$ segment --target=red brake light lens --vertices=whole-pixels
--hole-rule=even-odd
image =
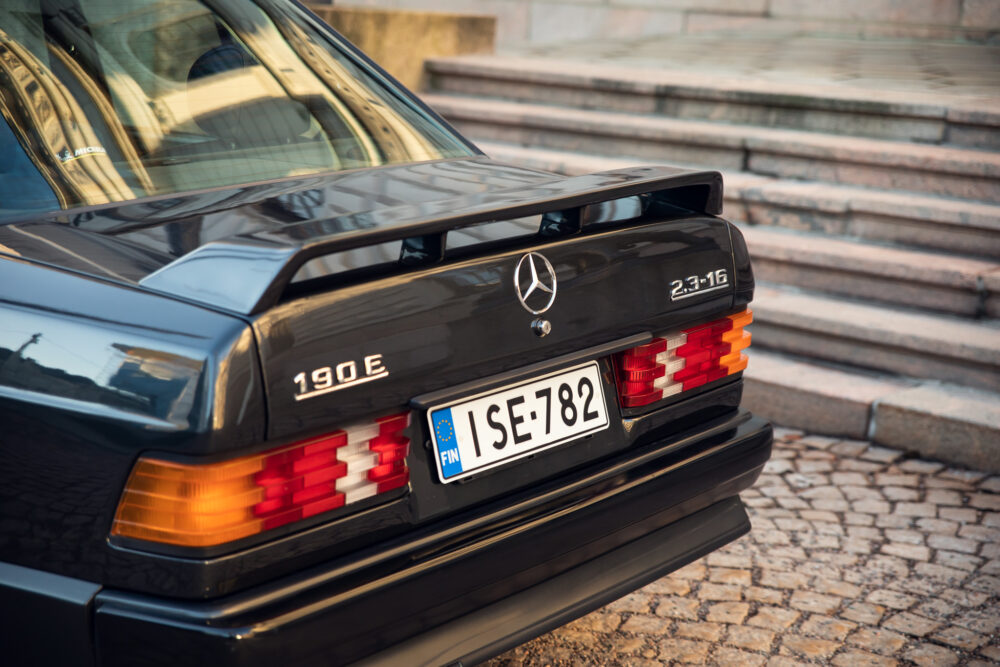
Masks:
[[[186,464],[143,457],[135,464],[120,501],[111,534],[182,546],[210,546],[232,541],[317,515],[406,485],[410,479],[406,461],[410,440],[403,434],[409,423],[409,412],[349,426],[319,437],[224,462],[207,464]]]
[[[749,360],[743,352],[750,344],[752,335],[744,328],[752,322],[752,311],[746,311],[654,339],[650,342],[615,355],[616,378],[621,405],[626,408],[641,407],[744,370]]]

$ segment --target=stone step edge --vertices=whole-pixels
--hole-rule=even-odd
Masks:
[[[747,125],[731,125],[630,113],[576,109],[535,104],[433,94],[424,94],[423,100],[449,121],[489,123],[541,130],[571,131],[589,135],[617,138],[636,138],[739,151],[782,155],[799,158],[904,169],[912,171],[991,179],[1000,178],[1000,153],[967,148],[911,143],[872,138],[848,137],[809,131],[780,129]]]
[[[837,89],[800,82],[756,81],[740,77],[706,77],[698,73],[672,72],[668,70],[628,68],[605,64],[507,56],[463,56],[448,58],[433,58],[425,62],[425,69],[432,75],[454,75],[517,82],[648,96],[665,96],[848,113],[880,114],[985,126],[1000,127],[1000,111],[968,99],[956,103],[942,95],[940,99],[928,103],[927,96],[900,91],[878,91],[867,89],[842,87]]]
[[[755,345],[760,349],[853,367],[861,371],[947,382],[1000,393],[1000,324],[995,320],[972,320],[951,314],[929,312],[897,304],[876,305],[848,295],[833,295],[792,285],[760,282],[756,287],[754,298]]]
[[[903,353],[920,357],[931,357],[974,365],[984,370],[1000,368],[1000,323],[996,320],[971,320],[952,315],[925,312],[912,308],[871,304],[858,299],[797,288],[793,286],[761,283],[756,286],[754,301],[755,321],[801,334],[823,336],[854,344],[888,347]]]
[[[738,224],[752,251],[770,260],[849,272],[870,274],[882,277],[975,292],[984,290],[983,282],[987,276],[1000,271],[1000,263],[959,257],[949,254],[904,249],[850,239],[842,239],[810,232],[767,226]]]
[[[1000,394],[950,384],[860,373],[833,365],[821,365],[785,355],[750,348],[750,363],[744,374],[743,406],[755,414],[786,427],[802,429],[812,433],[871,441],[880,445],[984,471],[1000,472]]]
[[[882,215],[962,228],[970,227],[1000,234],[1000,205],[946,198],[915,193],[902,193],[838,184],[780,179],[744,172],[724,171],[724,198],[732,203],[748,201],[774,204],[802,210],[820,210],[831,213],[855,212]],[[497,159],[570,175],[580,175],[593,172],[652,164],[649,160],[601,156],[542,148],[532,148],[497,142],[480,141],[476,144],[488,155]]]
[[[905,249],[831,237],[815,232],[804,232],[778,227],[737,224],[747,241],[758,280],[792,284],[800,287],[872,302],[879,302],[928,311],[939,311],[965,317],[993,316],[1000,311],[1000,295],[987,289],[1000,274],[1000,263],[970,259],[947,254]]]

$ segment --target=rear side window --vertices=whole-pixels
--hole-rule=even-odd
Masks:
[[[467,145],[318,31],[296,6],[282,0],[204,4],[195,0],[2,0],[0,16],[0,219],[22,219],[26,213],[121,201],[148,196],[335,171],[470,155]]]

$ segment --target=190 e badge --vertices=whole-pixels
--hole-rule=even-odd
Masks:
[[[670,298],[674,301],[722,289],[729,287],[728,274],[727,269],[717,269],[702,275],[694,275],[671,281]]]
[[[383,363],[381,354],[364,356],[360,365],[353,360],[340,363],[332,367],[328,366],[315,369],[308,373],[300,372],[292,379],[298,390],[294,395],[294,400],[299,401],[329,393],[389,376],[389,372]]]

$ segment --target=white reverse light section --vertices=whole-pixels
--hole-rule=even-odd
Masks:
[[[377,495],[378,483],[368,480],[368,471],[378,464],[379,454],[369,450],[369,442],[379,435],[379,425],[375,423],[363,423],[346,428],[347,444],[337,450],[337,459],[347,464],[347,476],[336,479],[336,490],[345,495],[345,505]]]
[[[664,366],[666,374],[654,380],[653,388],[663,390],[663,398],[682,392],[683,383],[674,381],[673,377],[674,373],[682,369],[687,359],[676,356],[675,351],[687,342],[687,334],[682,332],[667,339],[667,350],[656,355],[655,362]]]

